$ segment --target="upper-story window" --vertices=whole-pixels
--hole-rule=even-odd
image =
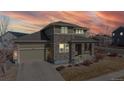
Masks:
[[[84,33],[83,29],[75,29],[75,33],[78,34],[84,34]]]
[[[111,34],[114,36],[115,36],[115,33]]]
[[[61,27],[61,33],[63,34],[67,34],[68,32],[68,27]]]
[[[123,32],[121,32],[120,34],[122,37],[123,33]]]

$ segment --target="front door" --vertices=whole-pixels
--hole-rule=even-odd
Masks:
[[[52,50],[49,46],[49,48],[47,48],[47,61],[51,61],[52,59]]]
[[[80,44],[75,44],[75,50],[77,53],[77,55],[81,55],[82,54],[81,47],[82,49],[82,45]]]

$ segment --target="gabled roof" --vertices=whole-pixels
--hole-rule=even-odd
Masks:
[[[124,27],[122,26],[119,27],[113,31],[113,33],[116,32],[120,31],[118,32],[124,32]]]
[[[37,32],[23,36],[19,38],[16,40],[14,41],[17,42],[47,42],[48,39],[46,35],[44,33],[43,35],[43,31],[41,35],[41,31],[39,31]]]
[[[89,29],[85,27],[84,27],[71,23],[60,21],[56,21],[58,22],[53,22],[49,24],[45,27],[42,29],[44,29],[50,26],[66,26],[71,27],[84,29],[86,31]]]
[[[28,34],[25,33],[17,32],[8,31],[7,33],[10,33],[19,38],[20,37]]]

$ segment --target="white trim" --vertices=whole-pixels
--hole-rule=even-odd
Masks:
[[[20,48],[19,51],[26,50],[44,50],[46,48]]]

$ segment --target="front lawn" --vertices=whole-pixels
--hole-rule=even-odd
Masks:
[[[3,74],[1,70],[1,67],[0,70],[0,81],[15,81],[16,80],[17,72],[17,65],[15,64],[6,64],[7,68],[7,70],[6,74]]]
[[[120,71],[118,70],[124,69],[124,58],[122,57],[105,57],[105,58],[96,63],[91,64],[88,66],[81,65],[81,64],[77,66],[70,66],[72,67],[67,66],[63,69],[60,71],[59,71],[66,81],[67,80],[72,81],[83,80],[87,80],[91,78],[92,78],[105,74],[110,73],[116,71]]]

